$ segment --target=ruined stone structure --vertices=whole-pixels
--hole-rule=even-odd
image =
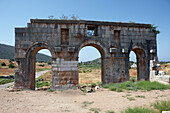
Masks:
[[[136,53],[137,59],[137,80],[149,80],[150,75],[150,71],[154,71],[154,61],[157,61],[157,51],[156,34],[150,24],[129,23],[113,22],[92,21],[80,20],[55,20],[35,19],[31,19],[31,22],[27,24],[27,27],[23,28],[15,28],[15,59],[18,64],[18,69],[15,73],[15,88],[31,89],[35,89],[35,65],[36,55],[39,50],[43,49],[47,49],[51,52],[52,58],[52,89],[65,89],[69,88],[73,86],[78,86],[78,56],[79,52],[83,47],[88,46],[92,46],[99,50],[101,57],[101,74],[102,84],[115,83],[125,81],[129,79],[129,54],[132,50]]]

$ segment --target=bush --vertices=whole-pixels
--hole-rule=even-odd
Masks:
[[[44,67],[46,65],[42,64],[39,64],[39,66]]]
[[[2,64],[1,62],[1,66],[5,66],[7,65],[3,62]]]
[[[47,92],[52,92],[56,90],[51,89],[47,89]]]
[[[11,63],[7,66],[10,68],[15,68],[15,65],[12,63]]]
[[[49,86],[51,85],[47,82],[43,81],[40,81],[36,82],[37,89],[38,88],[40,88],[44,86]]]
[[[47,64],[50,65],[53,63],[50,61],[48,61]]]
[[[9,62],[16,61],[13,59],[9,59]]]
[[[131,76],[130,81],[134,82],[136,78],[137,77],[132,77]]]
[[[14,82],[14,79],[2,79],[4,78],[0,79],[0,85],[6,84],[9,83]]]

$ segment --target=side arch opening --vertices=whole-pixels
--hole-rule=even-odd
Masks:
[[[146,54],[144,50],[140,48],[133,48],[130,53],[129,55],[130,57],[130,64],[129,62],[130,66],[130,70],[129,71],[130,77],[136,77],[137,82],[138,81],[142,80],[146,80]]]
[[[36,47],[31,53],[30,62],[29,69],[30,67],[30,72],[29,76],[30,78],[29,87],[34,90],[39,89],[46,89],[51,88],[52,84],[52,73],[51,68],[52,60],[51,56],[52,56],[51,52],[49,51],[47,47]]]

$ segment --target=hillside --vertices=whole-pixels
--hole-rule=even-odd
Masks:
[[[15,47],[13,46],[11,46],[3,44],[0,43],[0,59],[14,59],[15,51]],[[39,52],[36,56],[36,61],[42,62],[46,61],[44,62],[48,61],[51,61],[51,57],[40,53]]]

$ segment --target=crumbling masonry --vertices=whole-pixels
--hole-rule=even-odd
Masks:
[[[78,86],[78,56],[79,52],[83,47],[88,46],[92,46],[99,50],[101,57],[101,74],[102,84],[115,83],[125,81],[129,79],[129,54],[132,50],[136,53],[137,59],[137,80],[149,80],[151,74],[155,73],[155,64],[157,60],[157,51],[156,34],[150,24],[127,23],[115,22],[90,21],[82,20],[57,20],[35,19],[31,19],[31,23],[28,23],[27,27],[23,28],[15,28],[15,59],[18,64],[18,69],[15,73],[15,88],[30,89],[35,90],[35,65],[36,55],[39,50],[43,49],[47,49],[51,52],[52,58],[52,89],[67,89],[73,86]]]

